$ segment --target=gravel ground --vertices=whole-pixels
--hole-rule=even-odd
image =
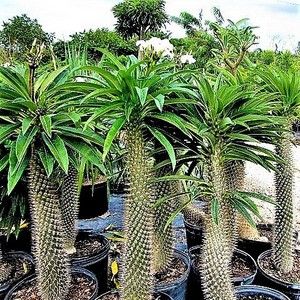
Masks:
[[[246,163],[246,175],[245,188],[250,191],[257,192],[261,192],[273,197],[275,194],[275,190],[273,181],[274,179],[274,172],[270,172],[261,167],[251,163]],[[295,219],[298,231],[300,228],[300,158],[300,146],[298,146],[293,148],[294,163],[295,171],[294,193],[295,213]],[[266,223],[273,223],[274,217],[274,205],[264,202],[258,200],[257,204],[261,209],[261,215]],[[266,145],[267,148],[272,149],[272,146]]]

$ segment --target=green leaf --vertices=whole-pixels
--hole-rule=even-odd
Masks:
[[[69,172],[68,171],[69,161],[68,153],[64,143],[62,139],[58,136],[56,136],[53,143],[52,142],[45,134],[42,134],[42,137],[48,148],[52,154],[54,158],[58,163],[65,173]]]
[[[160,114],[156,114],[152,115],[152,118],[162,120],[176,127],[184,133],[184,134],[189,135],[189,133],[186,127],[184,122],[185,122],[181,117],[173,113],[167,112]]]
[[[115,121],[112,125],[108,133],[104,142],[103,153],[103,161],[104,161],[108,153],[115,138],[118,134],[121,128],[122,128],[126,121],[126,118],[124,117],[120,117],[119,119],[115,120]]]
[[[154,98],[155,103],[158,109],[161,111],[163,110],[164,100],[165,102],[165,96],[161,94],[160,94]]]
[[[34,119],[35,118],[30,117],[27,117],[23,119],[22,124],[22,133],[25,134],[32,123]]]
[[[142,89],[138,87],[135,87],[136,90],[141,104],[144,105],[146,101],[148,92],[148,87],[142,88]]]
[[[51,138],[52,122],[52,120],[50,116],[48,115],[43,115],[45,116],[40,116],[40,120],[43,128],[47,135]]]
[[[9,162],[9,154],[6,154],[5,156],[0,159],[0,172],[4,170],[8,164]]]
[[[173,170],[175,169],[176,163],[176,157],[174,149],[172,145],[166,137],[158,130],[154,128],[147,126],[147,127],[152,134],[162,145],[166,150],[168,154],[172,164]]]
[[[39,157],[42,163],[48,177],[52,174],[54,166],[54,160],[53,156],[52,156],[45,150],[43,150],[38,152]]]
[[[19,162],[23,159],[26,154],[29,147],[32,143],[35,136],[38,131],[38,129],[37,127],[33,127],[30,131],[30,132],[28,131],[24,134],[20,133],[17,139],[16,144],[16,148],[15,146],[16,151],[16,155],[17,159]]]
[[[2,125],[0,128],[0,143],[4,143],[2,142],[5,141],[9,136],[15,132],[15,130],[20,126],[17,124],[11,124],[7,125]]]

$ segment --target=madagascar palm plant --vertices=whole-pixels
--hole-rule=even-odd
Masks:
[[[257,70],[257,74],[261,80],[258,84],[263,83],[265,89],[270,93],[274,93],[278,102],[276,109],[274,110],[274,114],[283,117],[284,122],[278,132],[278,136],[275,143],[275,148],[276,154],[283,160],[277,164],[275,174],[276,206],[274,231],[273,252],[273,261],[276,268],[284,273],[292,272],[294,261],[295,240],[294,233],[294,204],[293,187],[294,175],[292,150],[293,144],[292,125],[297,118],[299,112],[300,102],[300,82],[299,75],[291,72],[284,72],[276,69],[268,68]]]
[[[153,228],[154,224],[153,207],[154,199],[152,177],[153,179],[153,162],[149,150],[155,139],[166,149],[174,168],[175,162],[175,153],[173,147],[160,128],[156,126],[160,119],[183,130],[184,126],[181,118],[169,112],[162,112],[164,108],[174,104],[187,101],[183,99],[174,99],[175,93],[186,89],[176,81],[176,77],[169,63],[148,64],[131,56],[123,64],[110,53],[105,52],[107,67],[100,68],[96,67],[88,67],[88,71],[93,71],[95,75],[94,91],[86,97],[86,101],[93,103],[98,107],[90,121],[97,120],[111,124],[105,140],[103,154],[105,158],[114,140],[119,136],[126,150],[125,161],[127,188],[127,195],[125,201],[125,246],[123,264],[122,298],[126,300],[150,299],[153,291],[153,273],[152,269],[153,253]]]
[[[200,269],[205,299],[218,299],[222,300],[235,299],[234,292],[231,282],[231,275],[228,267],[232,256],[233,244],[233,229],[236,225],[233,216],[235,210],[242,214],[250,223],[254,224],[249,211],[259,216],[258,210],[251,197],[260,197],[243,191],[233,191],[229,189],[226,180],[226,165],[232,161],[243,161],[247,160],[261,165],[269,169],[273,167],[272,162],[275,158],[272,152],[260,146],[257,138],[261,133],[272,137],[276,127],[275,118],[268,114],[272,103],[265,94],[248,92],[244,87],[224,81],[219,77],[214,84],[205,79],[197,79],[197,87],[198,93],[197,98],[198,104],[194,106],[187,106],[187,118],[190,122],[189,127],[194,137],[194,142],[191,149],[194,153],[199,155],[199,161],[204,163],[203,179],[205,183],[202,187],[202,197],[207,202],[201,215],[204,233],[204,240],[201,252],[201,262]]]
[[[38,290],[43,300],[60,300],[66,297],[70,281],[70,276],[68,260],[65,248],[65,233],[61,208],[58,177],[59,172],[67,174],[73,163],[75,154],[87,160],[102,163],[95,151],[95,145],[101,143],[99,136],[89,129],[82,130],[81,121],[86,115],[78,109],[80,93],[62,89],[69,78],[67,67],[39,74],[37,68],[41,54],[41,49],[37,48],[37,53],[31,53],[29,60],[29,67],[19,71],[6,68],[0,68],[0,116],[1,122],[0,143],[5,145],[9,141],[8,154],[1,158],[1,167],[8,165],[8,193],[10,193],[23,175],[28,170],[27,176],[32,220],[34,254],[36,262]]]

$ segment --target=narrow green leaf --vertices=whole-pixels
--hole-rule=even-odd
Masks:
[[[32,123],[33,122],[33,118],[31,117],[27,117],[23,119],[22,124],[22,133],[25,134]]]
[[[55,163],[53,156],[52,156],[45,150],[43,150],[38,152],[39,157],[42,163],[48,177],[52,174],[54,166],[54,161]]]
[[[169,156],[172,165],[174,171],[176,164],[176,157],[174,149],[172,145],[166,137],[158,130],[154,128],[147,126],[147,127],[152,134],[162,145],[166,150]]]
[[[117,119],[112,125],[108,133],[104,142],[103,153],[103,161],[104,161],[108,153],[115,138],[118,134],[121,128],[122,128],[126,121],[126,118],[124,117],[120,117],[122,118]]]
[[[165,96],[161,94],[160,94],[158,95],[154,98],[154,100],[156,105],[159,110],[162,111],[163,109],[164,102],[165,100]]]
[[[20,133],[18,136],[16,143],[16,149],[15,147],[16,152],[16,156],[18,161],[24,160],[23,159],[27,152],[29,147],[32,143],[33,140],[35,136],[38,131],[38,129],[37,127],[33,127],[30,131],[28,131],[24,134]]]
[[[142,88],[142,89],[138,87],[135,87],[136,90],[141,104],[144,105],[146,101],[148,92],[148,87]]]
[[[48,115],[43,115],[45,116],[40,116],[40,120],[44,130],[49,137],[51,138],[52,124],[52,120],[50,116]]]

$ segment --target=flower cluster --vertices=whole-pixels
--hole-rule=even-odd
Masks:
[[[171,59],[174,57],[174,47],[170,42],[168,39],[163,39],[163,40],[156,37],[152,37],[151,39],[146,41],[142,40],[137,41],[136,45],[139,47],[139,51],[145,56],[153,55],[159,58],[163,57],[167,57]]]
[[[184,54],[186,55],[182,55],[180,58],[180,62],[183,64],[192,64],[196,62],[196,61],[193,56],[189,54]]]

